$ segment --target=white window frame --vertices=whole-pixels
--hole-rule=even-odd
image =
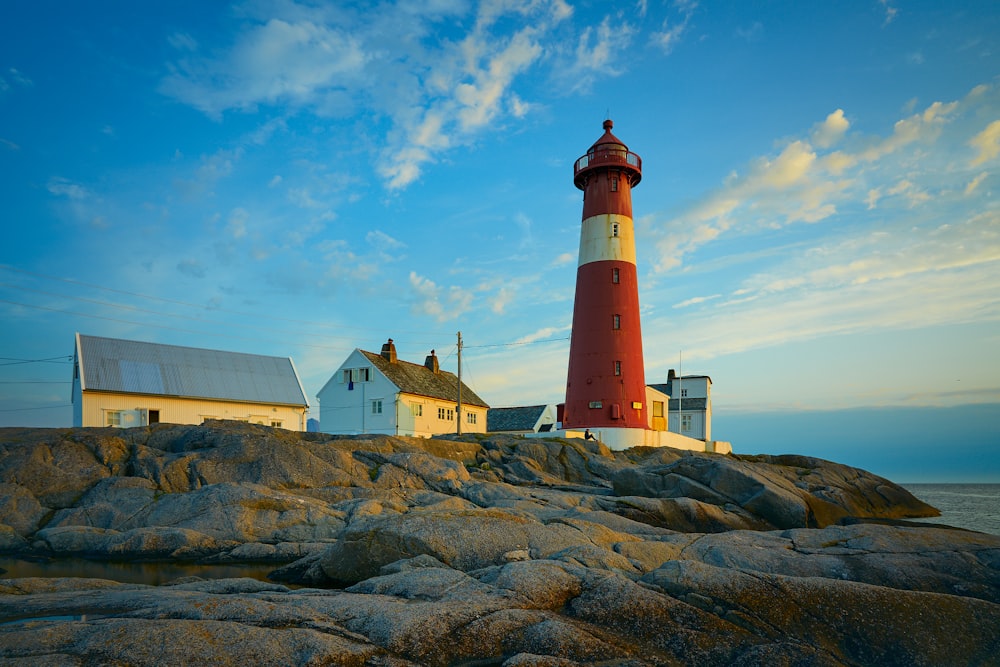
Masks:
[[[423,417],[423,404],[416,403],[412,403],[409,407],[410,407],[410,411],[412,416],[417,417]]]
[[[692,414],[681,414],[680,417],[681,432],[690,432],[692,429]]]
[[[477,417],[476,413],[471,412],[467,412],[467,423],[470,424],[476,424],[477,422]]]
[[[105,415],[105,425],[108,426],[119,428],[121,427],[122,410],[106,410]]]
[[[381,415],[383,412],[383,403],[382,399],[371,399],[371,414],[376,415]]]

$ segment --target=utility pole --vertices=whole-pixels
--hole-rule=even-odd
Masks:
[[[457,406],[456,415],[457,435],[462,435],[462,365],[461,361],[462,343],[462,336],[460,330],[457,334],[457,362],[458,366],[457,379]]]

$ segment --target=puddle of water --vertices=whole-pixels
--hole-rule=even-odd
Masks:
[[[247,564],[215,564],[209,565],[190,563],[164,562],[109,562],[78,559],[25,560],[0,558],[0,568],[7,570],[0,575],[0,579],[35,577],[52,578],[68,577],[105,579],[125,583],[161,585],[183,577],[195,576],[205,579],[218,579],[248,577],[268,582],[267,574],[281,566],[281,563]]]

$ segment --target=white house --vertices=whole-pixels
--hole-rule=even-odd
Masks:
[[[422,365],[398,359],[394,342],[390,338],[379,353],[356,349],[352,352],[317,394],[320,405],[320,431],[334,434],[350,434],[373,433],[427,437],[437,434],[456,433],[459,421],[463,433],[486,433],[488,405],[452,373],[441,370],[433,349]],[[459,387],[461,385],[461,410],[458,405]]]
[[[301,431],[306,429],[307,399],[291,358],[265,356],[82,335],[76,333],[72,390],[73,426],[104,426],[123,427],[140,426],[162,422],[180,424],[199,424],[208,419],[230,419]]]
[[[487,431],[491,433],[513,433],[517,434],[550,432],[557,427],[557,406],[552,404],[531,406],[496,408],[490,408],[487,417]]]
[[[711,403],[711,377],[702,375],[677,376],[674,370],[670,369],[668,373],[668,381],[663,384],[653,384],[648,386],[669,396],[668,431],[708,442],[712,440],[711,435],[712,408]]]

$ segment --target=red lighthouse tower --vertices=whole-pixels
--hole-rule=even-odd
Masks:
[[[590,428],[599,432],[601,439],[613,447],[644,444],[647,427],[645,381],[639,307],[631,191],[641,180],[641,159],[612,133],[613,121],[604,120],[604,134],[574,165],[574,183],[584,194],[581,235],[563,424],[565,428]]]

